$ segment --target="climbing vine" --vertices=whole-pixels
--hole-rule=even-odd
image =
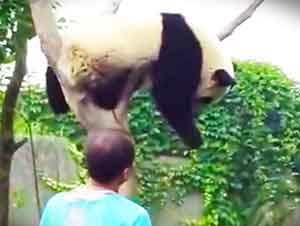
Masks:
[[[287,199],[292,203],[299,203],[299,189],[296,185],[299,181],[300,124],[298,119],[300,115],[300,108],[299,89],[290,81],[284,75],[278,68],[264,64],[260,64],[253,62],[239,62],[235,65],[238,85],[219,104],[205,108],[199,116],[198,121],[204,137],[204,143],[199,149],[188,153],[170,138],[169,132],[156,116],[154,110],[146,107],[141,112],[140,108],[133,109],[132,114],[133,123],[131,124],[136,137],[139,149],[141,163],[159,151],[163,155],[165,150],[175,150],[185,156],[188,161],[183,165],[172,167],[158,167],[154,163],[146,168],[141,167],[140,192],[143,204],[150,205],[156,199],[162,206],[166,199],[170,197],[170,190],[175,190],[174,194],[179,199],[192,190],[200,191],[204,199],[205,210],[199,221],[191,225],[251,225],[251,221],[263,205],[270,204],[274,207],[283,200]],[[139,106],[150,101],[137,99],[133,106]],[[149,122],[145,124],[145,118]]]
[[[198,150],[188,150],[156,112],[152,100],[148,93],[140,93],[133,98],[129,117],[131,130],[136,140],[136,164],[138,171],[137,176],[139,184],[137,200],[151,210],[162,208],[170,198],[178,204],[182,203],[184,197],[192,191],[199,191],[203,197],[204,212],[199,213],[199,219],[183,219],[182,224],[193,226],[239,226],[258,225],[262,207],[269,207],[268,211],[275,211],[277,206],[283,201],[288,201],[290,205],[290,213],[300,200],[300,119],[300,90],[297,85],[288,80],[278,68],[270,65],[254,62],[235,62],[235,68],[237,79],[237,84],[231,92],[220,102],[202,109],[197,121],[203,135],[204,144]],[[68,190],[85,181],[86,173],[83,166],[84,161],[80,144],[84,133],[75,121],[72,114],[56,117],[50,111],[43,90],[34,88],[30,96],[23,90],[19,108],[34,122],[34,129],[35,133],[67,137],[71,141],[69,149],[79,166],[78,174],[80,179],[72,184],[59,183],[43,174],[43,181],[55,191]],[[183,157],[184,161],[177,165],[168,165],[161,162],[158,157],[163,155]],[[277,225],[275,217],[271,225]],[[17,128],[22,128],[21,121]]]

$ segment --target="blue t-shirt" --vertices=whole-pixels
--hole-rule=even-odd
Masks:
[[[137,204],[116,193],[109,191],[93,190],[86,187],[81,187],[69,192],[59,193],[52,197],[48,202],[45,208],[40,222],[40,226],[151,226],[151,223],[149,215],[145,209]]]

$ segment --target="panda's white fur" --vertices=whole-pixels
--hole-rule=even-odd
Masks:
[[[143,17],[128,15],[107,15],[103,16],[97,20],[81,21],[72,25],[62,33],[63,46],[60,58],[58,59],[56,67],[65,97],[69,106],[75,113],[78,119],[85,128],[96,130],[108,128],[117,128],[124,127],[128,129],[126,117],[127,109],[127,103],[121,101],[115,109],[121,118],[118,122],[112,112],[95,105],[87,98],[85,93],[75,88],[80,82],[88,76],[95,76],[90,78],[90,80],[108,77],[121,71],[127,68],[132,68],[129,77],[136,76],[136,77],[143,76],[146,78],[139,88],[151,88],[152,82],[150,77],[151,72],[148,69],[150,64],[158,59],[162,41],[162,35],[163,27],[161,14],[149,15]],[[230,87],[221,87],[211,77],[216,70],[223,69],[234,79],[234,75],[233,66],[230,57],[226,55],[216,35],[199,22],[185,17],[186,23],[200,42],[203,56],[202,68],[198,75],[201,77],[201,82],[197,89],[195,98],[202,97],[212,97],[213,101],[223,96]],[[93,70],[97,70],[98,75],[94,75]]]
[[[143,64],[147,64],[149,61],[157,59],[161,42],[160,37],[162,26],[159,17],[139,19],[134,17],[116,16],[117,15],[107,16],[102,16],[101,20],[95,21],[82,21],[71,25],[63,34],[63,39],[64,45],[61,57],[58,61],[58,68],[64,68],[67,66],[69,71],[68,76],[68,83],[74,86],[77,82],[79,69],[83,69],[77,67],[78,70],[72,74],[71,71],[71,67],[82,62],[79,56],[71,62],[70,57],[71,51],[75,49],[81,51],[81,54],[85,57],[93,58],[99,60],[99,67],[102,66],[104,71],[107,70],[116,70],[125,67],[131,67],[140,68]]]
[[[143,17],[130,15],[104,15],[98,20],[83,20],[73,24],[63,33],[63,45],[61,58],[58,61],[58,66],[60,69],[68,67],[68,80],[69,84],[74,85],[77,83],[76,76],[71,76],[71,63],[79,63],[80,59],[76,61],[71,62],[69,53],[72,49],[77,48],[84,51],[85,54],[91,58],[103,59],[103,65],[109,64],[109,69],[115,68],[133,66],[131,67],[139,68],[150,61],[157,60],[161,44],[162,20],[161,14],[147,15]],[[234,79],[234,73],[232,63],[230,58],[224,50],[220,41],[214,33],[202,23],[190,18],[185,18],[187,23],[201,42],[201,46],[203,50],[203,61],[201,76],[203,81],[197,95],[202,96],[204,91],[206,95],[211,96],[211,93],[206,89],[214,84],[207,85],[211,83],[211,74],[218,69],[225,69]]]

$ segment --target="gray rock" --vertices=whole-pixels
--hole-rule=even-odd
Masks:
[[[13,158],[12,165],[10,186],[11,190],[10,195],[10,214],[9,218],[10,222],[10,226],[34,226],[38,225],[39,219],[34,186],[34,182],[32,161],[31,148],[28,142],[16,152]],[[65,139],[52,137],[35,137],[35,149],[37,161],[37,167],[38,171],[46,173],[50,177],[65,181],[72,181],[76,180],[76,166],[68,153],[64,148],[67,143]],[[47,200],[54,194],[39,181],[40,199],[43,208]]]

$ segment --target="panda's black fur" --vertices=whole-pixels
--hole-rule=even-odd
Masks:
[[[203,97],[195,99],[197,89],[201,82],[201,77],[198,73],[202,71],[203,57],[203,53],[200,39],[199,41],[181,14],[161,13],[162,25],[161,44],[157,60],[151,63],[150,69],[152,73],[150,78],[152,83],[151,91],[158,109],[162,115],[188,146],[195,148],[202,144],[201,135],[195,124],[193,117],[194,109],[193,108],[196,102],[210,102],[210,97]],[[111,110],[115,108],[120,100],[121,94],[130,81],[128,77],[129,71],[134,69],[128,68],[128,70],[112,76],[100,81],[88,82],[82,86],[93,100],[94,104],[104,109]],[[47,91],[50,103],[55,113],[64,113],[69,110],[58,81],[53,71],[50,69],[47,70]],[[213,77],[220,86],[228,87],[234,84],[234,80],[226,71],[221,69],[214,72]],[[144,77],[140,77],[139,79],[134,81],[133,87],[136,89],[144,82]]]
[[[67,113],[70,109],[68,104],[66,100],[58,79],[57,76],[54,71],[51,67],[47,67],[46,74],[46,90],[49,104],[54,112],[54,113],[59,114]]]
[[[192,101],[200,81],[199,71],[201,71],[202,59],[202,52],[200,44],[182,16],[177,14],[162,14],[162,18],[163,27],[161,48],[159,54],[158,61],[154,64],[153,83],[152,93],[158,109],[170,124],[189,146],[196,147],[201,144],[201,136],[199,130],[197,129],[193,120]]]

